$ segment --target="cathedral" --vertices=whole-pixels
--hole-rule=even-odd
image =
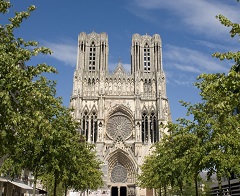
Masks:
[[[152,36],[135,34],[132,36],[131,51],[131,71],[127,73],[120,61],[117,65],[114,72],[110,73],[108,69],[108,57],[109,53],[108,38],[107,33],[99,33],[93,32],[89,34],[83,32],[78,35],[78,45],[77,64],[73,79],[73,89],[70,101],[70,107],[74,108],[74,117],[80,124],[79,133],[85,136],[87,142],[95,144],[97,157],[103,162],[102,166],[103,178],[105,185],[102,189],[88,194],[93,195],[132,196],[137,196],[154,195],[154,190],[142,189],[136,183],[137,174],[141,173],[140,168],[144,161],[144,157],[149,154],[152,144],[160,141],[164,131],[161,127],[169,121],[171,121],[170,107],[166,93],[166,78],[163,70],[162,59],[162,44],[160,36],[157,33]]]

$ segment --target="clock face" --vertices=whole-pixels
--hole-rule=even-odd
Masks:
[[[125,140],[130,137],[132,133],[132,129],[133,127],[131,122],[130,119],[125,116],[121,114],[117,114],[113,116],[108,120],[107,127],[107,134],[111,139],[115,139],[120,137],[121,139]]]

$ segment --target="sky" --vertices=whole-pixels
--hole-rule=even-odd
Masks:
[[[136,33],[143,35],[147,34],[150,35],[159,34],[162,40],[163,60],[163,68],[165,72],[167,81],[167,95],[169,100],[172,119],[174,122],[178,118],[186,116],[186,109],[179,104],[179,100],[183,100],[187,102],[196,103],[201,101],[198,90],[193,84],[197,81],[196,78],[202,73],[218,73],[227,72],[229,68],[233,63],[229,61],[221,61],[211,56],[215,52],[239,51],[239,40],[235,38],[231,38],[229,33],[230,29],[221,25],[215,16],[221,13],[233,22],[240,23],[240,4],[235,0],[69,0],[10,0],[13,5],[12,11],[24,11],[30,5],[35,5],[37,8],[28,19],[23,22],[21,27],[15,31],[16,37],[21,37],[27,40],[37,40],[41,46],[49,47],[54,53],[50,56],[43,56],[35,57],[26,65],[33,65],[39,63],[46,63],[57,68],[59,74],[47,74],[48,78],[57,82],[57,95],[63,97],[63,104],[68,107],[72,90],[73,82],[73,75],[76,65],[78,40],[78,34],[81,32],[91,33],[93,31],[97,33],[105,32],[108,34],[109,52],[109,70],[113,71],[120,59],[126,70],[130,70],[130,52],[132,35]],[[0,23],[10,17],[11,13],[0,16]]]

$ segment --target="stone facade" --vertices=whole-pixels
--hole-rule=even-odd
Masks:
[[[104,175],[105,189],[98,191],[97,195],[110,195],[147,195],[147,190],[138,188],[136,184],[136,174],[140,172],[139,166],[143,163],[145,155],[148,155],[152,144],[159,141],[164,130],[161,130],[160,125],[165,124],[171,119],[169,104],[166,93],[166,80],[162,65],[162,44],[160,36],[156,34],[152,36],[135,34],[132,36],[131,55],[131,72],[127,74],[120,61],[113,73],[109,73],[108,68],[108,58],[109,52],[108,41],[108,37],[106,33],[98,34],[94,32],[89,34],[80,33],[78,39],[78,49],[77,64],[73,80],[73,90],[69,106],[74,108],[74,118],[80,122],[80,126],[79,130],[80,134],[85,135],[87,141],[96,145],[96,152],[98,157],[103,163],[102,168]]]

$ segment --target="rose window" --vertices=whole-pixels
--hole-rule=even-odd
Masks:
[[[116,165],[113,169],[111,173],[111,178],[113,182],[122,182],[122,183],[127,181],[127,171],[125,167],[121,165]]]
[[[119,138],[119,137],[123,139],[127,139],[131,135],[132,131],[132,124],[130,120],[125,116],[121,115],[114,115],[116,116],[112,116],[108,121],[107,126],[107,133],[110,138],[113,139]]]

